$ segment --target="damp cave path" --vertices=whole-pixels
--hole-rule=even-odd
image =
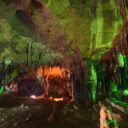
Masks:
[[[16,96],[11,95],[9,96],[4,96],[1,100],[2,105],[0,107],[0,111],[5,111],[3,115],[1,113],[1,115],[0,119],[4,118],[5,119],[2,123],[0,120],[0,128],[9,128],[7,127],[14,128],[12,127],[19,128],[42,128],[42,127],[47,128],[62,128],[67,127],[77,128],[79,127],[84,128],[84,127],[88,128],[92,128],[96,125],[92,125],[94,124],[90,122],[89,113],[85,108],[81,109],[77,111],[70,105],[66,102],[53,102],[45,100],[36,100],[28,98],[20,98]],[[56,116],[54,121],[48,121],[48,118],[52,111],[53,103],[56,107]],[[17,103],[17,104],[14,103],[18,102]]]

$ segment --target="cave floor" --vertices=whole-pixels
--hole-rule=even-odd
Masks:
[[[4,96],[0,97],[0,128],[99,128],[99,111],[100,109],[97,104],[95,107],[95,111],[91,108],[87,109],[84,107],[79,106],[79,108],[78,110],[73,107],[72,103],[62,102],[56,102],[45,100],[39,99],[41,100],[37,100],[29,98],[18,97],[11,95],[7,95],[9,96]],[[118,122],[119,126],[119,128],[127,128],[128,126],[127,119],[127,114],[125,114],[125,117],[126,118],[121,117],[123,118]],[[50,118],[53,112],[54,114],[55,112],[53,120],[51,119]],[[120,115],[123,116],[124,116],[124,115]]]

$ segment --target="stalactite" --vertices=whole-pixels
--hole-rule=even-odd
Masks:
[[[95,67],[93,63],[90,63],[92,64],[88,64],[90,65],[90,69],[88,75],[87,73],[88,80],[87,78],[88,84],[88,85],[90,97],[93,103],[97,102],[96,101],[97,95],[96,93],[97,89],[97,75]],[[89,68],[89,67],[88,66],[88,68]]]
[[[128,21],[127,16],[126,5],[124,0],[117,0],[117,4],[119,5],[119,11],[121,16],[122,16],[124,24],[127,24],[127,19]]]
[[[90,50],[89,48],[90,53],[95,50],[101,48],[106,47],[111,48],[112,46],[112,41],[119,32],[120,25],[122,24],[120,16],[117,13],[118,7],[116,3],[115,4],[115,0],[111,0],[110,2],[104,3],[103,1],[99,0],[98,0],[95,2],[96,10],[96,15],[93,16],[96,17],[92,20],[91,27],[91,37]],[[112,21],[113,22],[108,21],[108,14],[106,13],[112,13],[114,15],[114,19],[112,19],[111,15],[110,18]],[[104,10],[103,5],[107,6],[106,5],[110,6],[111,9],[107,8],[108,9],[105,9]],[[111,25],[112,27],[112,28],[110,27]]]
[[[121,16],[117,13],[119,8],[119,5],[114,1],[116,0],[111,0],[110,3],[111,7],[115,8],[113,10],[115,17],[116,17],[118,18],[118,22],[115,21],[113,27],[113,38],[115,38],[115,37],[119,32],[120,27],[122,23],[122,21]],[[110,42],[111,44],[110,45],[112,46],[112,42]]]
[[[101,45],[103,40],[103,36],[104,22],[104,18],[102,12],[102,5],[101,0],[98,0],[98,5],[96,6],[98,6],[96,10],[96,16],[92,23],[91,32],[91,42],[90,49],[91,51],[94,50]]]

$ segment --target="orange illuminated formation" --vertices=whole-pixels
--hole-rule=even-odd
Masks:
[[[40,73],[40,75],[45,76],[50,76],[57,77],[61,77],[61,78],[65,77],[69,78],[70,76],[70,71],[69,70],[65,68],[61,68],[58,66],[51,67],[45,66],[43,69],[42,66],[39,66],[41,67],[37,69],[37,73]]]
[[[64,97],[70,97],[70,98],[72,97],[72,93],[71,82],[69,82],[70,77],[71,73],[67,68],[62,68],[58,66],[50,67],[46,66],[43,68],[40,66],[37,70],[36,72],[37,76],[37,77],[39,80],[44,82],[44,94],[42,95],[48,96],[50,92],[52,99],[52,100],[57,101],[61,101],[65,99]],[[43,80],[40,79],[44,78],[43,79]],[[51,92],[49,91],[52,90]]]
[[[35,99],[46,98],[55,101],[71,100],[73,96],[72,95],[72,84],[70,76],[71,76],[71,73],[69,69],[62,67],[64,68],[62,68],[58,66],[49,67],[47,66],[44,67],[40,66],[40,67],[22,76],[17,83],[12,82],[9,87],[10,91],[14,92],[15,94],[22,95],[30,96],[30,98]]]

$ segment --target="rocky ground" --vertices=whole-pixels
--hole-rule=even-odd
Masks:
[[[66,128],[99,128],[99,115],[100,107],[98,104],[94,105],[92,108],[87,109],[84,107],[79,106],[78,108],[74,106],[71,102],[56,102],[45,100],[39,99],[41,100],[37,100],[29,98],[10,96],[4,96],[0,97],[0,128]],[[115,118],[116,118],[119,125],[119,128],[127,128],[128,126],[127,119],[128,121],[127,113],[116,109],[117,108],[113,108],[113,114],[115,114]]]

